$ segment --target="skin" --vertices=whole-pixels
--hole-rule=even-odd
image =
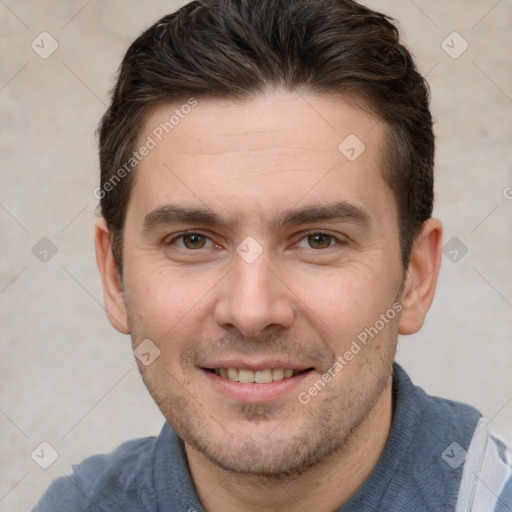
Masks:
[[[382,176],[381,165],[386,127],[375,116],[341,99],[273,90],[240,104],[227,101],[199,99],[197,107],[141,161],[137,169],[127,211],[124,238],[122,282],[113,259],[108,228],[101,217],[96,224],[97,260],[103,281],[106,310],[115,329],[131,335],[135,347],[148,338],[161,352],[150,366],[139,365],[145,383],[169,423],[184,441],[194,485],[205,508],[208,512],[302,510],[331,512],[346,502],[373,470],[384,448],[392,422],[392,370],[398,334],[411,334],[420,329],[433,298],[441,256],[441,223],[436,219],[427,220],[413,248],[406,272],[401,261],[396,203]],[[226,394],[217,377],[203,369],[228,359],[251,365],[278,361],[283,366],[311,368],[275,398],[241,397]],[[371,326],[397,302],[403,308],[306,405],[298,400],[298,394],[311,388],[351,346],[361,332]],[[343,201],[345,215],[334,218],[296,218],[294,223],[277,223],[287,212],[335,204]],[[170,204],[215,213],[221,221],[205,225],[202,218],[174,220],[168,215],[150,213]],[[141,142],[180,105],[162,105],[150,113],[139,137]],[[355,134],[366,146],[365,151],[352,163],[337,148],[349,134]],[[255,240],[248,253],[259,256],[249,263],[236,250],[248,236]],[[191,238],[177,238],[185,231],[199,235]]]

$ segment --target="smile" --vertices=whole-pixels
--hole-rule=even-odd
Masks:
[[[281,380],[292,377],[306,370],[295,370],[288,368],[279,368],[258,370],[230,368],[217,368],[209,370],[222,378],[241,383],[252,383],[265,384]]]

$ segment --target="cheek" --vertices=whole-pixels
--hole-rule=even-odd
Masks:
[[[136,326],[137,338],[144,337],[163,342],[167,338],[172,337],[174,332],[179,331],[181,337],[185,331],[196,329],[200,324],[197,320],[197,315],[204,316],[207,305],[208,292],[212,289],[204,280],[198,282],[195,278],[184,279],[161,272],[150,273],[146,272],[138,274],[136,279],[131,281],[131,287],[128,293],[128,311],[132,325]]]
[[[319,315],[344,322],[351,318],[364,317],[388,302],[395,289],[394,284],[386,277],[385,272],[357,262],[350,265],[332,270],[322,269],[317,272],[306,272],[290,277],[291,281],[298,284],[300,299]]]
[[[397,286],[381,273],[373,272],[365,267],[361,267],[357,272],[352,269],[338,269],[323,276],[319,275],[304,275],[296,279],[295,283],[301,283],[300,287],[302,291],[298,293],[298,303],[301,307],[302,315],[310,325],[314,325],[321,336],[334,352],[344,351],[360,333],[373,326],[380,317],[393,307],[398,290]]]

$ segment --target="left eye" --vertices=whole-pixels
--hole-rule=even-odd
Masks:
[[[334,236],[324,233],[311,233],[303,238],[298,245],[304,248],[304,241],[309,246],[305,248],[320,249],[326,249],[330,247],[335,244],[337,240]]]

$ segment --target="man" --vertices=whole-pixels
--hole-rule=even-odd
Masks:
[[[103,215],[96,223],[96,248],[108,317],[117,330],[130,334],[144,382],[167,421],[159,437],[129,441],[109,455],[95,455],[76,467],[73,475],[54,482],[35,510],[96,511],[365,511],[512,511],[512,452],[490,425],[470,406],[427,396],[394,361],[397,337],[419,331],[432,301],[441,259],[441,223],[432,216],[434,140],[426,86],[390,19],[348,0],[213,0],[191,3],[153,25],[132,44],[123,60],[113,98],[99,128],[101,185],[96,191]]]

